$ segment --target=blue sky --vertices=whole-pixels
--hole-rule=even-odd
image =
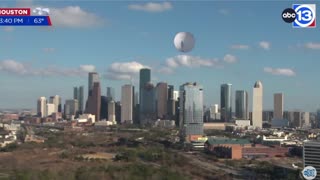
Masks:
[[[72,97],[73,86],[87,85],[87,71],[96,70],[101,76],[103,94],[106,94],[106,86],[115,87],[118,100],[120,100],[120,86],[131,82],[129,77],[133,77],[133,82],[137,85],[138,81],[137,73],[141,67],[151,67],[153,83],[164,81],[174,85],[176,90],[180,84],[190,81],[197,81],[205,87],[205,105],[220,104],[220,84],[225,83],[233,83],[233,90],[247,90],[252,102],[252,89],[255,81],[261,80],[264,88],[264,109],[273,109],[273,93],[283,92],[285,96],[285,109],[289,110],[298,109],[309,111],[315,111],[320,105],[320,86],[317,80],[320,74],[319,70],[320,64],[320,27],[295,29],[281,19],[281,14],[284,9],[291,6],[294,1],[206,1],[198,2],[186,1],[160,2],[150,3],[143,1],[114,2],[109,1],[32,1],[24,2],[0,1],[1,7],[50,7],[53,26],[49,28],[29,27],[1,27],[0,40],[0,108],[36,108],[36,101],[39,96],[61,95],[64,100]],[[173,39],[176,33],[183,31],[191,32],[197,41],[193,52],[181,53],[176,50],[173,44]],[[170,66],[170,62],[175,62],[177,66]],[[182,59],[187,59],[185,63]]]

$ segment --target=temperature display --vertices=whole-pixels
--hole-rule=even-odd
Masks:
[[[51,24],[50,17],[48,16],[0,16],[0,26],[51,26]]]

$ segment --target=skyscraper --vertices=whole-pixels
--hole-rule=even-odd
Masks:
[[[294,112],[292,111],[284,111],[283,115],[284,119],[287,119],[291,124],[294,120]]]
[[[168,99],[174,99],[174,86],[172,85],[168,85],[167,87],[168,95]]]
[[[55,105],[50,103],[47,103],[46,106],[46,116],[51,116],[55,111]]]
[[[135,105],[134,103],[135,107],[138,103],[139,105],[139,93],[137,92],[135,92],[134,99],[134,101]]]
[[[156,119],[157,114],[156,113],[156,96],[155,89],[154,85],[150,82],[145,84],[144,88],[141,89],[142,91],[143,98],[141,98],[140,107],[140,123],[143,124],[153,124]]]
[[[226,122],[230,122],[232,118],[232,84],[222,84],[221,87],[220,105],[221,109],[221,120]]]
[[[82,114],[83,112],[84,96],[84,87],[82,86],[78,87],[74,87],[73,95],[73,99],[79,100],[78,101],[78,112],[79,110],[78,114]]]
[[[133,89],[132,85],[127,85],[129,84],[122,86],[121,97],[121,123],[133,123]]]
[[[100,119],[108,119],[108,98],[105,96],[101,96],[101,100],[100,115]]]
[[[114,101],[115,99],[115,92],[114,88],[110,87],[107,87],[107,97],[108,101]]]
[[[88,96],[88,98],[86,106],[86,113],[89,113],[95,115],[96,119],[96,121],[98,121],[100,120],[100,116],[101,100],[101,93],[100,84],[99,82],[95,82],[92,90],[91,91],[91,95]]]
[[[169,85],[168,88],[168,92],[167,107],[168,111],[167,109],[167,114],[170,119],[174,119],[175,115],[175,108],[176,100],[174,98],[174,87],[173,85]]]
[[[262,121],[265,122],[271,123],[272,119],[274,119],[274,112],[269,110],[265,110],[263,111],[262,112]]]
[[[156,87],[156,91],[157,113],[158,118],[163,119],[167,116],[167,112],[168,108],[167,106],[168,100],[168,87],[167,83],[163,82],[159,82]]]
[[[80,87],[73,87],[73,99],[79,100],[78,101],[78,105],[77,109],[78,109],[77,115],[82,114],[83,110],[83,86],[78,86]]]
[[[320,109],[317,109],[316,116],[316,120],[315,124],[316,128],[320,128]]]
[[[137,92],[137,88],[136,90],[135,86],[132,85],[132,81],[131,83],[132,87],[132,105],[133,109],[132,114],[133,123],[138,125],[139,123],[140,125],[139,113],[140,113],[139,109],[139,105],[137,105],[137,98],[139,98],[135,96]]]
[[[88,95],[90,96],[92,92],[94,85],[94,83],[99,82],[100,82],[99,78],[99,74],[95,72],[90,72],[88,78]]]
[[[151,80],[151,70],[147,68],[144,68],[140,70],[140,83],[139,81],[140,85],[140,89],[144,87],[146,83],[150,82]]]
[[[112,122],[116,121],[115,106],[115,102],[113,101],[109,101],[108,104],[108,121],[112,121]]]
[[[131,82],[132,88],[132,100],[133,114],[132,112],[133,119],[134,121],[135,113],[135,88],[132,84]]]
[[[79,93],[78,95],[79,90],[78,92],[78,87],[74,87],[73,94],[73,99],[77,99],[78,101]]]
[[[297,110],[298,111],[294,111],[293,114],[293,122],[291,123],[291,127],[295,128],[298,127],[298,128],[302,127],[303,123],[302,122],[302,112]]]
[[[121,122],[121,102],[119,101],[118,100],[115,104],[115,108],[116,120],[117,124],[120,124]]]
[[[246,91],[242,90],[238,90],[237,92],[236,90],[235,101],[235,114],[237,119],[241,119],[246,120],[248,119],[248,93]]]
[[[140,70],[140,75],[139,79],[140,77],[139,88],[139,98],[140,110],[143,111],[145,110],[143,108],[146,106],[142,103],[146,102],[142,99],[145,98],[144,93],[145,85],[151,81],[151,70],[146,68],[144,68]]]
[[[46,110],[47,102],[46,98],[44,97],[40,97],[37,102],[37,112],[38,116],[42,117],[42,118],[46,116],[47,112]]]
[[[61,97],[57,95],[53,96],[50,96],[49,101],[50,104],[54,104],[54,112],[60,112],[62,111],[61,104]]]
[[[173,99],[176,101],[178,101],[179,95],[179,91],[178,90],[174,90],[173,93]]]
[[[68,119],[72,119],[72,116],[75,116],[78,111],[78,100],[74,99],[68,99],[70,100],[66,100],[64,110],[65,118]]]
[[[306,127],[311,127],[310,120],[310,113],[308,112],[303,112],[302,114],[302,118],[303,126]]]
[[[79,109],[80,114],[84,113],[83,112],[84,106],[84,86],[80,86],[78,89],[78,95]]]
[[[213,109],[213,113],[219,113],[219,109],[218,104],[214,104]]]
[[[253,92],[253,96],[252,113],[252,125],[255,127],[262,128],[262,124],[263,104],[263,87],[261,81],[257,81],[254,85]]]
[[[215,104],[209,108],[210,118],[209,120],[216,121],[221,119],[220,115],[221,116],[220,112],[219,114],[219,109],[218,104]]]
[[[179,114],[180,121],[179,119],[180,128],[184,131],[186,136],[193,135],[202,135],[203,133],[203,91],[202,86],[196,83],[186,83],[180,86],[180,100],[179,98],[180,108]]]
[[[274,94],[274,118],[277,119],[283,119],[283,103],[284,105],[283,98],[283,94],[281,93],[278,93]]]

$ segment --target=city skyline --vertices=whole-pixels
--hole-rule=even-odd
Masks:
[[[319,86],[313,82],[319,73],[317,68],[320,64],[315,59],[319,57],[320,43],[318,28],[312,29],[294,29],[289,25],[283,22],[279,14],[287,7],[291,6],[292,2],[241,2],[241,8],[237,8],[240,2],[156,2],[158,10],[147,9],[146,2],[113,2],[39,2],[33,1],[31,5],[41,5],[52,9],[52,19],[54,27],[48,31],[31,27],[1,27],[2,32],[0,36],[4,43],[0,45],[3,52],[0,56],[0,81],[6,86],[0,89],[0,108],[28,108],[37,109],[34,100],[42,96],[60,95],[64,101],[73,97],[72,87],[83,85],[87,91],[87,72],[96,71],[102,76],[101,83],[102,95],[107,87],[114,87],[116,92],[120,92],[121,86],[132,81],[134,86],[139,90],[139,69],[146,67],[151,67],[152,84],[163,81],[177,88],[186,82],[199,82],[204,88],[204,105],[209,106],[215,104],[220,104],[220,85],[226,83],[232,83],[232,94],[234,98],[236,90],[247,90],[249,99],[249,112],[252,108],[252,85],[258,80],[262,81],[264,88],[263,106],[265,110],[273,110],[273,94],[279,92],[284,94],[284,110],[300,109],[304,111],[315,112],[319,105],[320,96],[318,92]],[[178,52],[174,47],[172,42],[176,32],[187,31],[193,33],[196,43],[194,50],[186,54]],[[60,19],[67,16],[71,19],[79,17],[93,22],[87,26],[81,20],[71,23]],[[3,1],[3,6],[12,7],[21,7],[20,3]],[[269,16],[258,18],[254,16],[260,12]],[[26,47],[24,42],[33,42],[32,46]],[[116,101],[120,100],[120,93],[116,93]],[[75,12],[76,16],[69,12]],[[232,101],[232,109],[235,109]]]

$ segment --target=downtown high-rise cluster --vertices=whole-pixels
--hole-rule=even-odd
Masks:
[[[245,122],[249,125],[258,128],[262,128],[265,117],[265,113],[263,110],[263,87],[261,81],[257,81],[253,86],[252,103],[252,111],[249,113],[249,97],[247,91],[243,90],[235,90],[235,99],[232,98],[232,84],[221,84],[220,109],[218,104],[213,105],[209,110],[205,109],[203,100],[204,96],[203,86],[195,82],[193,83],[188,82],[179,86],[176,91],[174,86],[164,82],[159,82],[154,85],[151,81],[151,70],[147,68],[142,68],[139,74],[139,87],[135,88],[133,84],[124,84],[121,88],[121,97],[120,101],[116,101],[114,88],[110,87],[106,87],[106,96],[102,95],[100,78],[98,72],[90,72],[88,75],[88,91],[86,103],[84,100],[84,86],[74,87],[73,92],[73,99],[66,99],[62,113],[61,99],[58,95],[50,97],[48,103],[45,97],[40,97],[38,101],[38,116],[45,117],[55,115],[59,113],[63,114],[62,119],[72,120],[83,114],[90,114],[95,116],[95,121],[105,120],[115,122],[119,124],[137,124],[143,126],[150,126],[159,120],[174,120],[176,125],[183,129],[186,135],[199,135],[203,134],[203,122],[220,122],[233,123],[237,121],[242,123]],[[283,109],[283,93],[276,93],[274,96],[274,111],[272,115],[272,119],[276,123],[284,124],[284,118],[288,119]],[[233,113],[232,104],[236,105]]]

